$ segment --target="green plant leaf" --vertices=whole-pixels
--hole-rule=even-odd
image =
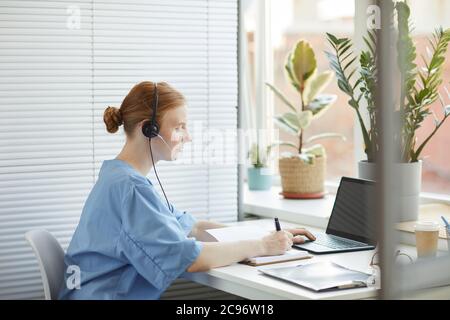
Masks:
[[[312,164],[315,157],[313,154],[309,153],[303,153],[303,151],[300,155],[299,153],[298,156],[303,162],[308,164]]]
[[[300,87],[297,81],[294,76],[293,72],[292,61],[291,56],[292,58],[292,53],[289,53],[286,59],[285,70],[290,82],[298,92],[302,92],[300,91]]]
[[[303,149],[303,153],[307,154],[312,155],[315,157],[321,157],[325,156],[326,152],[324,147],[323,146],[319,144],[316,144],[308,148],[305,148]]]
[[[299,133],[298,129],[292,127],[286,122],[285,121],[282,116],[275,116],[274,119],[275,124],[281,129],[293,135],[297,136]]]
[[[314,52],[311,46],[308,42],[304,40],[300,40],[296,45],[294,49],[288,58],[288,61],[286,65],[296,82],[299,86],[301,91],[303,89],[304,83],[309,77],[313,75],[317,67],[317,64]]]
[[[257,144],[255,142],[251,147],[249,151],[249,157],[252,164],[252,165],[256,167],[259,166],[260,162],[259,157],[259,149]]]
[[[448,117],[450,114],[450,105],[446,106],[444,110],[445,110],[445,117]]]
[[[293,112],[297,112],[296,108],[294,106],[281,92],[281,91],[271,84],[269,83],[265,83],[275,94],[278,98],[286,104]]]
[[[408,5],[403,2],[396,2],[395,7],[397,13],[398,27],[398,32],[397,49],[398,53],[397,60],[400,72],[401,84],[400,107],[404,108],[407,101],[406,97],[411,94],[411,90],[414,88],[416,76],[418,74],[417,67],[415,63],[416,57],[416,48],[412,39],[410,27],[411,23],[410,18],[410,10]]]
[[[262,168],[267,167],[268,161],[272,146],[270,145],[266,147],[262,147],[257,143],[253,143],[248,153],[248,156],[252,165],[256,168]]]
[[[272,148],[276,146],[286,146],[294,148],[297,152],[298,150],[298,146],[293,143],[289,142],[281,141],[276,141],[278,142],[274,142],[270,147]]]
[[[339,138],[344,141],[346,141],[346,137],[344,135],[336,133],[321,133],[323,134],[318,134],[310,137],[304,142],[307,143],[307,144],[317,140],[323,139],[334,138]]]
[[[307,105],[315,98],[317,94],[321,93],[325,88],[331,81],[333,79],[334,75],[332,71],[326,71],[318,75],[316,75],[307,80],[305,84],[304,97],[304,103]]]
[[[369,30],[367,34],[367,37],[363,37],[363,39],[367,46],[370,51],[371,55],[374,56],[376,55],[376,47],[377,39],[376,41],[377,35],[377,34],[376,30]]]
[[[300,125],[299,119],[297,115],[297,114],[289,112],[282,114],[282,119],[293,128],[295,128],[297,132],[300,131],[301,126]]]
[[[335,53],[325,52],[330,62],[331,68],[335,71],[339,88],[351,98],[348,101],[349,105],[354,108],[357,114],[360,124],[365,146],[366,146],[365,150],[369,160],[371,156],[368,152],[373,149],[373,141],[371,140],[362,118],[359,112],[359,102],[362,96],[362,94],[356,97],[354,92],[362,82],[358,79],[353,86],[350,82],[351,75],[355,74],[356,69],[347,74],[344,70],[343,64],[348,66],[347,60],[352,58],[353,55],[349,45],[351,45],[351,40],[347,38],[339,39],[331,34],[327,33],[327,39],[333,48]],[[349,50],[351,51],[345,55],[342,53]],[[373,34],[369,35],[369,37],[373,37]]]
[[[349,94],[347,95],[352,95],[352,87],[349,85],[347,81],[344,81],[340,79],[338,81],[338,86],[343,92]]]
[[[298,117],[298,121],[300,129],[304,130],[305,129],[309,126],[312,120],[313,116],[313,115],[312,111],[308,110],[304,110],[306,111],[301,112]]]
[[[339,44],[339,41],[337,37],[329,33],[326,33],[327,36],[331,43],[336,46]]]
[[[438,27],[429,41],[433,50],[429,54],[429,60],[425,62],[425,68],[419,71],[419,78],[421,82],[420,89],[416,88],[413,81],[407,81],[406,89],[409,93],[407,97],[408,104],[405,105],[404,132],[404,138],[406,142],[402,147],[403,161],[416,161],[427,144],[439,129],[447,118],[449,114],[447,109],[444,109],[444,118],[435,128],[423,141],[419,147],[414,151],[415,145],[416,130],[421,127],[422,123],[429,114],[429,105],[439,98],[439,87],[442,83],[442,76],[448,45],[450,41],[450,29],[444,30]]]
[[[332,104],[336,101],[337,97],[336,95],[324,94],[320,95],[319,95],[306,106],[306,109],[311,111],[313,114],[313,118],[316,119],[318,118],[325,113]]]

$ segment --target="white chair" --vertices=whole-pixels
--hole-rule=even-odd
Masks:
[[[58,294],[64,277],[64,271],[65,267],[64,260],[64,251],[54,236],[45,230],[31,230],[26,233],[25,237],[33,249],[38,261],[43,283],[45,296],[45,300],[54,300],[58,298]]]

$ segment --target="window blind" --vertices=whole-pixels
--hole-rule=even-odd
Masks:
[[[152,1],[148,0],[30,1],[0,1],[0,299],[38,299],[44,296],[36,259],[24,238],[24,233],[34,228],[44,228],[51,232],[66,250],[79,219],[84,202],[97,178],[102,162],[117,155],[126,139],[121,128],[117,134],[107,134],[102,118],[104,109],[109,105],[120,106],[122,100],[134,84],[144,80],[169,82],[187,97],[189,122],[194,139],[202,139],[204,144],[187,146],[184,156],[174,163],[158,163],[158,172],[169,199],[179,208],[190,212],[200,219],[212,219],[224,222],[236,221],[237,215],[237,82],[237,0],[184,0]],[[167,296],[173,298],[190,291],[206,292],[181,280],[167,291]],[[192,131],[192,125],[201,129],[196,136]],[[153,170],[148,176],[157,185]],[[220,156],[227,157],[228,162],[216,161]]]

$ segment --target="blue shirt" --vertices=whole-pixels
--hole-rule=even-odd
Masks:
[[[195,218],[188,213],[183,213],[172,206],[170,211],[154,188],[151,182],[123,160],[114,159],[104,161],[98,178],[85,203],[80,220],[66,253],[65,258],[66,271],[69,266],[78,266],[81,274],[80,289],[69,289],[66,284],[67,279],[76,274],[65,272],[65,278],[59,295],[59,299],[158,299],[168,286],[186,270],[197,259],[203,244],[188,236],[195,222]]]

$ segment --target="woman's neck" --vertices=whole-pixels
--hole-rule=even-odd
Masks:
[[[147,143],[143,151],[142,143],[135,143],[131,141],[127,140],[123,148],[116,158],[117,159],[124,161],[131,165],[134,169],[141,173],[143,176],[147,176],[153,165],[150,155],[150,147]],[[153,152],[153,157],[155,164],[159,161],[158,157],[154,149]]]

